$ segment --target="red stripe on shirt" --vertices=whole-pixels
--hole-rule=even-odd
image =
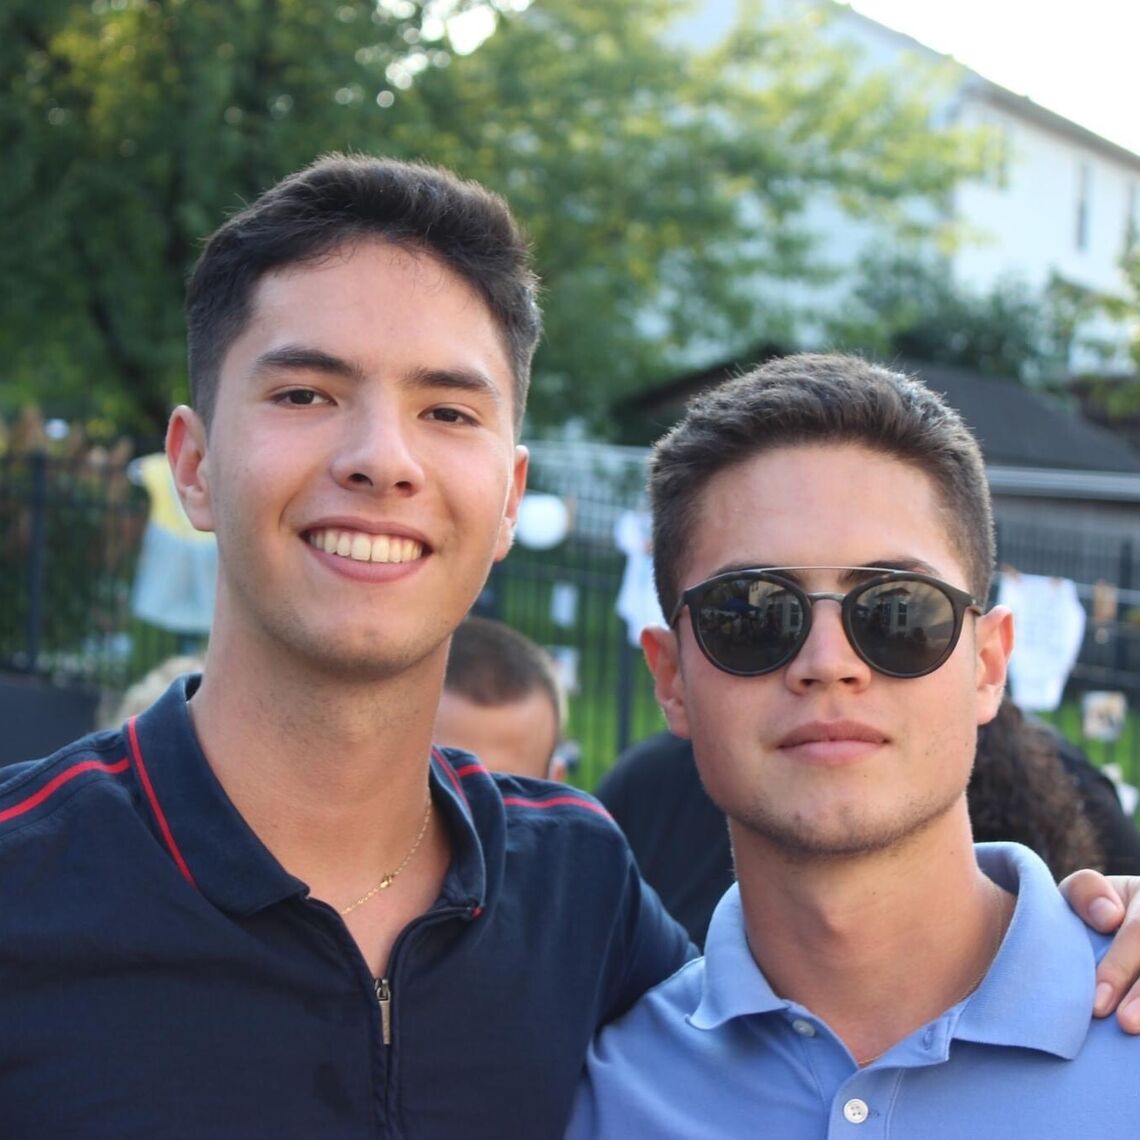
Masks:
[[[487,774],[487,770],[481,763],[470,763],[456,770],[455,774],[461,779],[471,775],[480,774]]]
[[[117,775],[127,771],[129,761],[125,758],[112,764],[92,759],[81,761],[57,774],[42,787],[22,801],[0,812],[0,823],[15,818],[37,807],[58,790],[73,779],[89,771],[98,771],[108,774]]]
[[[132,757],[152,810],[169,851],[184,878],[197,890],[197,885],[184,858],[175,840],[168,822],[157,798],[145,766],[138,741],[135,716],[127,721],[128,739]]]
[[[541,809],[562,805],[572,805],[595,813],[607,819],[612,820],[610,813],[599,804],[584,800],[577,797],[564,795],[551,797],[547,799],[535,800],[517,796],[503,796],[503,803],[510,806],[517,806],[526,808]]]

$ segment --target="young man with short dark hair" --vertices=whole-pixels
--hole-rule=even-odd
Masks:
[[[650,479],[657,587],[671,626],[642,635],[659,700],[673,731],[691,739],[703,784],[729,820],[737,877],[712,917],[704,959],[689,964],[601,1034],[593,1047],[569,1135],[576,1138],[860,1135],[922,1137],[1131,1137],[1140,1114],[1133,1048],[1115,1021],[1092,1021],[1094,967],[1107,943],[1070,914],[1040,859],[1014,844],[972,847],[966,793],[978,730],[999,709],[1014,632],[1008,609],[987,606],[994,552],[989,494],[979,448],[958,415],[917,381],[851,357],[803,355],[772,362],[699,398],[655,451]]]
[[[509,544],[527,465],[516,439],[539,322],[527,249],[504,204],[480,188],[427,166],[332,156],[284,181],[224,224],[207,245],[188,289],[193,409],[176,409],[168,432],[168,454],[188,517],[217,536],[221,568],[205,674],[182,680],[122,731],[94,735],[44,761],[7,770],[0,788],[0,958],[6,1031],[0,1035],[0,1099],[5,1137],[205,1138],[552,1137],[560,1134],[590,1035],[687,958],[689,941],[642,886],[624,839],[594,800],[573,790],[514,780],[507,794],[481,764],[430,746],[450,638]]]

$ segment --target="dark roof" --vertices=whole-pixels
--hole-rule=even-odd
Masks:
[[[1089,471],[1140,472],[1140,455],[1114,434],[1094,424],[1059,403],[1015,381],[946,365],[899,361],[899,368],[919,376],[928,386],[944,395],[948,402],[957,409],[976,434],[989,464],[1019,467],[1050,468]]]
[[[947,365],[895,359],[890,366],[920,378],[957,409],[978,437],[989,465],[1027,468],[1140,473],[1140,455],[1121,439],[1050,398],[1015,381]],[[624,401],[620,408],[627,414],[677,420],[688,397],[779,353],[769,350],[753,353],[751,360],[723,362],[679,377]]]

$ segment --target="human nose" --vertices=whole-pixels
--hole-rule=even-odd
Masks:
[[[346,418],[331,464],[333,477],[341,485],[352,489],[394,490],[407,494],[413,493],[423,485],[423,471],[415,443],[414,423],[408,423],[398,408],[381,403],[354,409]]]
[[[800,691],[819,685],[842,684],[856,689],[865,686],[870,680],[871,670],[851,645],[842,622],[841,604],[837,598],[829,596],[815,599],[812,603],[812,616],[811,627],[804,643],[785,671],[785,683],[794,690]]]

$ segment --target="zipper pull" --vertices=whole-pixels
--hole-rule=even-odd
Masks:
[[[382,1039],[384,1045],[391,1045],[391,987],[386,977],[374,978],[374,988],[381,1015]]]

